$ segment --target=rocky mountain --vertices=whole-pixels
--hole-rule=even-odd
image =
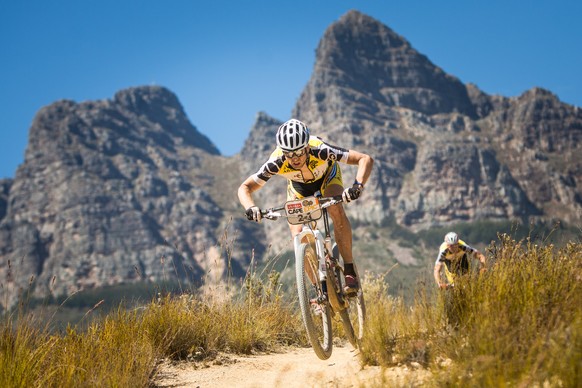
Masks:
[[[536,216],[559,219],[572,223],[580,222],[582,215],[580,161],[580,142],[582,134],[582,112],[579,108],[562,103],[550,92],[535,88],[516,98],[488,96],[473,85],[465,85],[430,62],[426,57],[414,50],[406,40],[372,18],[353,10],[328,29],[318,47],[313,75],[296,105],[294,114],[335,142],[371,152],[377,161],[369,211],[361,216],[369,220],[379,221],[393,213],[399,223],[415,230],[462,220],[491,219],[506,219]]]
[[[220,190],[214,165],[227,165],[214,145],[189,122],[176,96],[166,89],[158,87],[140,87],[121,91],[111,100],[85,102],[59,101],[42,109],[36,116],[32,125],[24,162],[18,169],[14,181],[1,184],[0,205],[2,220],[0,227],[0,272],[4,289],[10,291],[10,300],[15,297],[19,289],[26,289],[32,275],[36,296],[69,294],[80,289],[137,281],[156,281],[167,278],[185,280],[200,279],[219,262],[223,262],[218,229],[228,208],[212,190]],[[235,270],[242,273],[241,266],[235,263]]]
[[[136,87],[118,92],[112,100],[81,102],[61,100],[40,110],[32,123],[25,159],[13,179],[0,181],[0,279],[3,305],[12,305],[20,291],[32,287],[32,296],[65,295],[83,289],[130,282],[172,280],[196,284],[218,282],[225,276],[243,277],[251,262],[292,248],[285,223],[254,224],[244,220],[236,196],[237,185],[266,159],[272,148],[274,132],[281,121],[260,112],[239,155],[222,157],[215,146],[189,122],[177,97],[164,87]],[[363,199],[347,207],[354,224],[357,249],[367,249],[369,260],[391,258],[407,265],[421,265],[414,252],[380,237],[389,223],[413,232],[439,226],[479,220],[558,220],[578,226],[582,218],[582,165],[580,143],[582,136],[582,113],[579,108],[561,102],[550,92],[536,87],[515,98],[490,96],[446,73],[385,25],[357,11],[350,11],[327,29],[317,48],[313,73],[292,113],[329,142],[370,153],[377,162]],[[257,202],[266,208],[284,201],[284,182],[276,178],[257,194]],[[344,167],[344,182],[353,180],[355,168]]]

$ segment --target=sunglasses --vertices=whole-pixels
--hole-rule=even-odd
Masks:
[[[288,159],[290,159],[294,157],[301,157],[306,154],[307,150],[307,148],[306,147],[302,148],[302,149],[294,151],[283,151],[284,156]]]

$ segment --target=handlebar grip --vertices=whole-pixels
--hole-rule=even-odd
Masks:
[[[247,219],[247,220],[252,221],[254,219],[253,216],[252,208],[250,208],[245,211],[245,215]]]

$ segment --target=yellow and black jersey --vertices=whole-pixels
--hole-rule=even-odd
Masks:
[[[445,274],[449,283],[453,283],[453,274],[461,275],[467,273],[469,269],[469,256],[477,251],[460,239],[458,242],[459,248],[457,252],[453,253],[449,248],[447,243],[443,242],[439,248],[439,252],[435,264],[442,263],[445,265]]]
[[[280,175],[289,180],[301,184],[309,184],[321,180],[334,165],[336,161],[347,163],[349,150],[331,145],[325,142],[320,138],[315,136],[310,136],[309,142],[310,150],[307,161],[307,165],[314,178],[310,180],[306,180],[303,176],[300,170],[293,169],[284,155],[282,150],[278,147],[271,154],[267,162],[265,162],[253,176],[254,181],[258,184],[262,186],[274,175]]]

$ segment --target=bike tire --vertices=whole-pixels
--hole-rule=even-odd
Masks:
[[[360,289],[355,297],[348,298],[348,307],[340,312],[340,315],[346,336],[348,340],[354,348],[361,348],[362,341],[364,334],[364,328],[366,312],[363,291]]]
[[[354,328],[351,321],[349,308],[340,311],[340,316],[346,337],[352,346],[357,349],[359,346],[359,342],[356,336]]]
[[[350,314],[353,318],[352,319],[353,324],[358,343],[358,347],[361,347],[361,343],[364,335],[365,322],[366,318],[366,309],[363,290],[360,288],[356,297],[350,299]]]
[[[311,300],[321,296],[321,286],[318,275],[318,258],[312,247],[308,244],[302,243],[295,253],[296,267],[296,276],[298,296],[303,322],[310,342],[315,353],[320,359],[325,360],[331,356],[333,343],[332,338],[332,329],[330,309],[326,302],[320,304],[322,312],[317,315],[311,305]],[[315,274],[316,285],[314,286],[309,277],[308,273]]]
[[[345,333],[348,340],[354,348],[361,348],[361,345],[364,334],[364,328],[366,312],[363,290],[360,288],[356,296],[347,299],[349,306],[345,309],[340,311],[340,316]],[[340,259],[339,250],[335,243],[332,249],[333,256],[339,262]],[[336,279],[343,279],[340,269],[336,267]],[[340,287],[343,288],[344,284],[340,280]]]

